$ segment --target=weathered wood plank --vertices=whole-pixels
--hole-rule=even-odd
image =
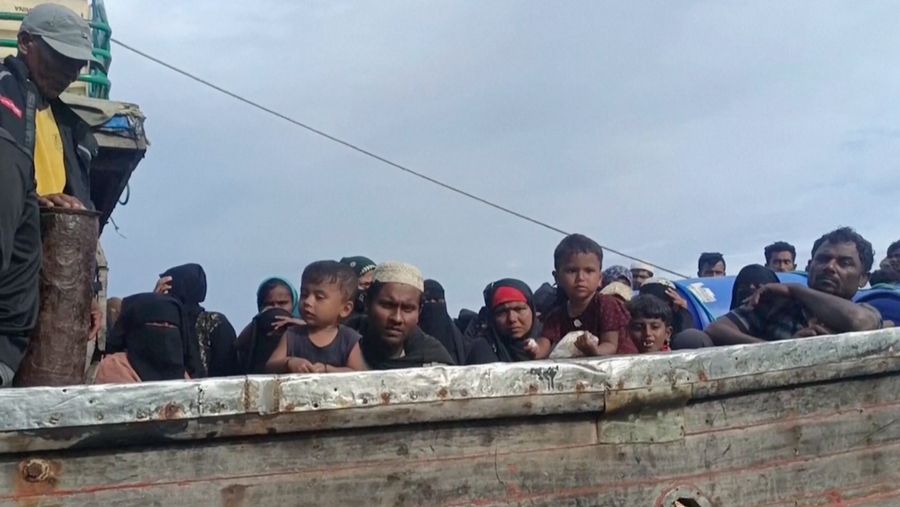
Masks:
[[[677,486],[704,496],[703,506],[896,504],[900,475],[900,331],[880,332],[686,353],[597,360],[298,377],[253,377],[208,381],[0,393],[0,403],[15,403],[0,421],[0,504],[55,505],[336,505],[660,505]],[[33,421],[22,405],[28,393],[37,398]],[[114,411],[131,395],[125,411]]]
[[[722,505],[755,505],[800,496],[823,497],[828,489],[846,492],[867,483],[899,479],[900,443],[900,405],[888,403],[874,409],[847,411],[740,426],[650,443],[644,433],[636,433],[635,442],[621,439],[616,443],[603,443],[604,426],[627,423],[629,415],[538,417],[525,420],[493,420],[463,425],[420,424],[382,429],[336,431],[281,436],[260,442],[253,439],[213,441],[198,445],[186,443],[150,448],[41,454],[40,459],[62,463],[65,468],[45,490],[31,489],[49,500],[65,498],[67,504],[88,504],[138,495],[147,498],[215,498],[234,503],[239,496],[248,505],[272,505],[303,495],[305,505],[326,505],[381,499],[383,505],[450,504],[464,505],[481,501],[503,505],[548,505],[592,499],[650,502],[676,484],[695,484],[712,497],[746,498],[747,503],[727,503]],[[21,468],[27,457],[0,462],[0,491],[22,491]],[[669,423],[682,407],[673,407],[658,414],[659,424]],[[805,397],[821,392],[822,385],[796,389],[795,395]],[[873,386],[895,384],[895,377],[872,378]],[[708,412],[717,412],[719,400],[708,400]],[[815,482],[801,475],[817,468]],[[23,498],[0,494],[3,501]],[[185,480],[184,469],[192,470],[190,480]],[[771,475],[792,477],[795,483]]]
[[[882,450],[866,449],[810,461],[774,462],[758,468],[712,472],[703,476],[686,474],[668,481],[659,481],[651,475],[617,480],[618,475],[595,465],[590,476],[579,476],[567,466],[569,455],[564,453],[548,459],[543,472],[516,477],[509,463],[475,463],[464,477],[457,478],[458,470],[423,469],[412,462],[404,471],[386,471],[381,475],[370,473],[361,478],[344,474],[324,475],[317,478],[300,475],[266,473],[237,480],[210,479],[153,485],[139,484],[127,489],[103,488],[83,492],[49,491],[42,498],[19,496],[17,501],[37,505],[51,505],[63,502],[67,505],[130,505],[142,500],[144,505],[294,505],[458,505],[651,505],[676,485],[692,485],[715,505],[732,506],[834,504],[837,497],[850,506],[855,498],[869,502],[882,498],[887,505],[897,490],[877,490],[871,494],[862,484],[886,485],[896,481],[900,456],[896,445]],[[553,468],[557,469],[556,480],[537,485],[528,481],[544,477]],[[605,483],[593,479],[612,475]]]
[[[790,387],[732,396],[704,399],[718,405],[719,411],[708,411],[709,405],[701,403],[689,403],[684,411],[685,429],[687,433],[728,428],[738,424],[742,426],[792,418],[875,407],[900,400],[900,376],[892,375],[878,381],[873,381],[872,377],[846,379],[845,381],[805,386],[802,392]]]
[[[161,434],[160,439],[220,437],[260,434],[260,425],[208,428],[221,420],[284,414],[307,414],[311,416],[280,419],[302,423],[296,428],[283,427],[285,431],[395,424],[399,423],[626,410],[647,404],[662,404],[826,381],[900,370],[900,329],[670,354],[589,360],[485,365],[474,367],[439,367],[386,372],[275,377],[270,376],[115,386],[86,386],[0,390],[0,405],[9,409],[0,422],[0,453],[88,445],[77,438],[91,428],[112,428],[124,424],[144,425],[148,434]],[[188,421],[182,433],[156,430],[157,426],[170,431],[174,421]]]

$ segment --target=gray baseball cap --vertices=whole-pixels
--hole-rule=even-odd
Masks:
[[[52,3],[44,3],[32,8],[24,18],[20,26],[19,32],[26,32],[32,35],[39,36],[53,49],[64,56],[72,59],[86,61],[97,61],[92,52],[91,31],[88,22],[71,10],[61,5]]]

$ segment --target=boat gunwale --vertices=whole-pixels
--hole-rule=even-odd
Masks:
[[[507,363],[459,367],[435,366],[415,369],[308,375],[268,375],[130,384],[0,389],[0,405],[7,407],[0,421],[0,453],[102,446],[102,434],[127,427],[131,434],[155,434],[161,440],[186,440],[346,428],[389,426],[398,424],[582,413],[606,413],[666,406],[708,398],[900,371],[900,328],[750,345],[731,346],[670,353],[605,358]]]

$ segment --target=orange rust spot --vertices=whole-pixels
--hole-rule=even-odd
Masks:
[[[449,393],[448,392],[446,388],[447,387],[441,387],[437,393],[438,396],[443,399],[447,397]]]
[[[15,496],[20,496],[24,497],[48,494],[56,489],[61,470],[61,465],[57,462],[41,459],[25,459],[19,465],[19,474],[16,475],[14,487],[15,491]]]
[[[527,409],[532,409],[533,407],[533,403],[529,401],[527,401],[523,403],[523,407]]]
[[[226,507],[239,507],[245,504],[245,497],[247,486],[238,484],[234,484],[221,489],[222,504]]]
[[[576,383],[575,390],[577,394],[580,394],[584,392],[586,388],[583,382],[580,381]]]
[[[622,378],[617,382],[616,387],[618,389],[624,389],[625,385],[625,380],[626,379]]]
[[[389,392],[385,392],[381,393],[381,399],[383,404],[388,404],[390,403],[391,395]]]
[[[701,370],[700,370],[697,375],[699,380],[703,382],[707,382],[709,379],[705,371]]]
[[[508,464],[507,467],[509,473],[515,475],[519,473],[519,470],[517,466],[513,464]]]
[[[251,393],[251,384],[248,378],[244,383],[244,387],[242,391],[242,400],[243,408],[246,412],[250,412],[254,404],[254,397]]]
[[[538,387],[534,384],[530,384],[528,387],[528,394],[533,395],[533,394],[537,394],[538,391]]]
[[[171,402],[164,406],[161,412],[162,419],[166,420],[173,419],[180,417],[183,413],[182,405],[172,402]]]
[[[292,403],[288,403],[284,405],[281,410],[285,412],[290,412],[295,410],[296,409],[296,405]]]
[[[515,497],[521,496],[523,494],[522,490],[515,484],[509,483],[506,486],[506,492],[508,496]]]
[[[844,499],[841,493],[837,490],[830,490],[826,492],[825,496],[831,503],[838,504],[843,503]]]

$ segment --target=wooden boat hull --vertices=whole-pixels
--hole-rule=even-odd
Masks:
[[[13,389],[0,393],[7,415],[0,420],[0,504],[9,505],[458,505],[576,505],[667,506],[679,501],[686,506],[830,505],[900,505],[900,331],[882,331],[681,353],[595,360],[526,363],[315,376],[256,377],[119,386]]]

